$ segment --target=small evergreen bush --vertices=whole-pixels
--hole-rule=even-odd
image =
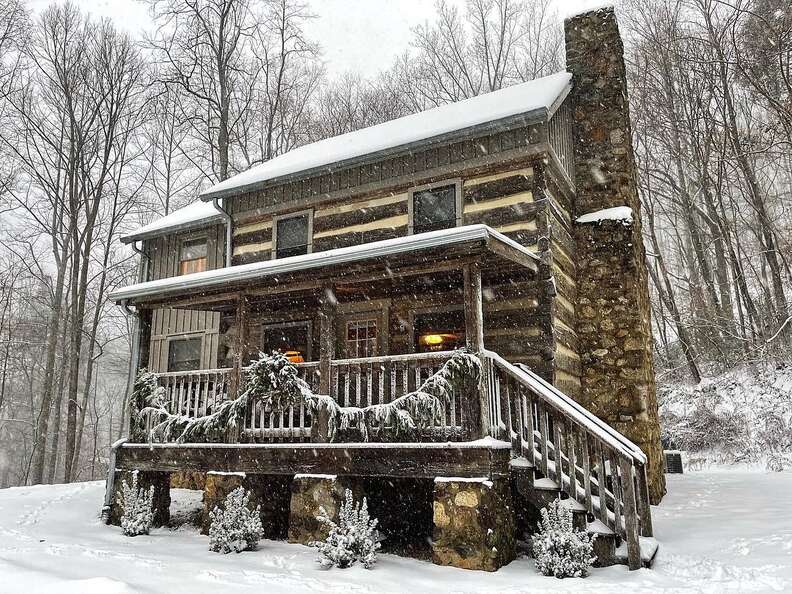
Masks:
[[[250,493],[242,487],[236,487],[226,498],[222,509],[218,506],[210,512],[209,547],[211,551],[227,554],[233,552],[238,553],[247,550],[252,550],[256,548],[262,532],[262,526],[260,518],[260,508],[250,509]]]
[[[596,559],[592,554],[595,535],[573,529],[572,510],[562,505],[559,500],[555,500],[542,510],[538,533],[533,536],[533,553],[538,571],[546,576],[554,576],[558,578],[573,577],[585,577],[591,565]]]
[[[124,535],[132,537],[144,534],[149,534],[153,519],[153,486],[145,490],[138,487],[138,472],[134,471],[132,478],[132,483],[126,482],[122,485],[122,490],[119,496],[118,501],[123,510],[121,518],[121,527]]]
[[[376,561],[376,551],[380,548],[380,544],[377,540],[376,533],[377,520],[369,518],[366,499],[363,499],[362,505],[353,501],[352,491],[346,488],[345,499],[339,511],[338,523],[334,522],[329,516],[324,508],[320,508],[320,514],[316,519],[328,526],[330,531],[325,541],[314,541],[309,545],[317,548],[319,552],[318,561],[322,567],[328,569],[334,566],[341,568],[347,568],[359,561],[366,569],[370,569]]]

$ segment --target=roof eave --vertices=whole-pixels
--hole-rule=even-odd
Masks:
[[[205,218],[183,223],[172,225],[141,233],[133,232],[120,238],[121,243],[128,244],[138,241],[156,238],[168,234],[194,230],[214,224],[223,222],[221,214],[214,214]]]
[[[179,291],[210,289],[230,283],[239,283],[264,277],[291,272],[308,270],[312,268],[334,266],[371,258],[382,257],[401,252],[423,250],[445,245],[479,241],[484,242],[491,251],[522,265],[536,272],[538,257],[519,244],[486,225],[473,225],[455,228],[448,233],[439,234],[435,232],[426,237],[414,236],[410,242],[387,240],[354,246],[361,249],[350,251],[348,247],[335,250],[280,260],[262,261],[266,265],[234,272],[235,266],[216,270],[232,271],[224,275],[199,276],[196,280],[195,275],[204,275],[208,273],[197,273],[180,277],[178,284],[152,287],[152,283],[163,284],[158,281],[152,281],[117,290],[110,294],[110,299],[119,304],[144,300],[155,297],[164,297]]]
[[[309,177],[320,172],[329,173],[338,169],[392,157],[409,152],[419,147],[464,139],[496,129],[505,130],[548,121],[560,104],[557,99],[549,109],[544,106],[531,111],[475,125],[417,141],[347,159],[269,179],[214,192],[208,191],[199,195],[200,200],[207,202],[216,198],[226,198],[258,190],[275,185]],[[565,99],[572,85],[568,83],[561,94]]]

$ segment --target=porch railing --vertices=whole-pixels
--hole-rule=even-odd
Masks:
[[[566,493],[606,526],[627,541],[630,567],[635,568],[640,565],[639,536],[652,536],[652,524],[648,490],[646,457],[640,448],[553,386],[526,368],[509,363],[497,354],[488,351],[482,359],[489,435],[512,442],[513,456],[524,459],[544,476],[556,482]]]
[[[452,355],[451,351],[352,359],[341,359],[330,361],[330,395],[342,406],[365,407],[371,405],[388,403],[420,386],[422,382],[435,373]],[[211,413],[215,404],[228,396],[232,369],[221,369],[162,373],[158,375],[160,384],[165,390],[165,400],[169,411],[189,416],[201,416]],[[295,406],[279,412],[268,411],[258,402],[247,412],[242,438],[255,441],[306,441],[311,438],[312,418],[303,405]],[[443,410],[440,421],[430,432],[439,439],[461,437],[466,420],[461,395],[457,395]],[[320,384],[319,362],[295,363],[299,375],[318,393]]]

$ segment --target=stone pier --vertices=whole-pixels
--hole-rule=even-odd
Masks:
[[[334,475],[312,474],[297,474],[292,481],[288,533],[288,541],[292,543],[307,544],[313,541],[325,539],[328,533],[327,527],[316,519],[320,514],[320,508],[324,508],[332,519],[337,519],[339,510],[344,498],[345,489],[350,488],[355,492],[356,500],[361,500],[359,491],[348,478]]]
[[[434,530],[432,548],[432,557],[435,564],[452,566],[467,569],[494,571],[507,564],[515,558],[514,518],[510,486],[507,479],[488,480],[438,477],[435,481],[433,510]]]
[[[154,513],[153,520],[153,526],[158,527],[167,525],[170,519],[170,473],[154,471],[134,471],[116,470],[113,485],[113,496],[111,507],[110,524],[119,526],[123,512],[120,500],[123,485],[127,483],[131,484],[133,480],[133,472],[138,474],[138,488],[143,489],[153,488],[153,509]]]

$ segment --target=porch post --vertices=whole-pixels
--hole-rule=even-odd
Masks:
[[[333,295],[333,290],[331,286],[326,286],[320,298],[320,363],[319,367],[320,377],[320,393],[324,395],[331,395],[331,362],[335,355],[335,331],[336,301]],[[320,442],[328,441],[328,419],[325,411],[321,411],[315,420],[312,432],[315,439]]]
[[[231,377],[229,397],[233,398],[238,397],[242,384],[242,368],[246,360],[248,348],[249,304],[248,298],[244,295],[240,295],[237,301],[235,323],[237,332],[234,344],[234,352],[233,367]]]
[[[479,262],[473,262],[463,266],[464,309],[466,330],[466,344],[469,351],[477,355],[481,362],[481,372],[478,385],[479,407],[479,436],[485,436],[489,433],[490,419],[490,409],[489,396],[487,390],[487,366],[483,355],[484,347],[484,327],[482,293],[482,283],[481,266]]]

